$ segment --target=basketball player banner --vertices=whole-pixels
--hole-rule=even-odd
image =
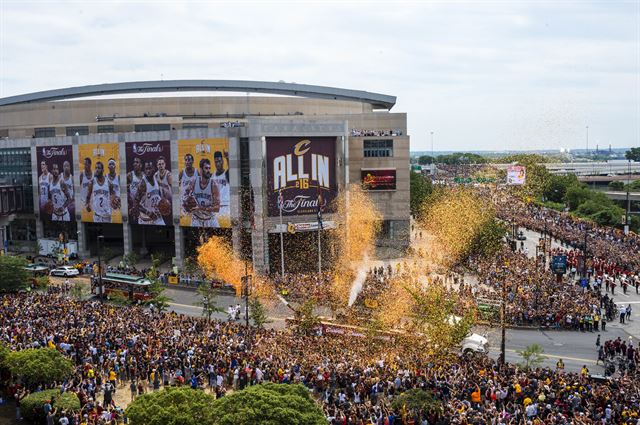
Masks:
[[[224,138],[208,138],[206,139],[190,139],[178,141],[180,208],[180,225],[188,227],[231,228],[230,207],[230,186],[229,182],[228,139]]]
[[[42,219],[47,220],[68,222],[75,219],[74,191],[72,146],[68,145],[61,146],[45,146],[37,148],[38,175],[39,212]]]
[[[267,186],[268,209],[268,216],[280,216],[280,206],[278,201],[280,190],[282,190],[282,215],[287,216],[309,214],[317,214],[319,209],[318,202],[323,204],[319,206],[324,213],[333,212],[332,202],[336,196],[335,164],[336,158],[336,137],[266,137],[268,188]]]
[[[79,179],[81,218],[83,222],[104,223],[122,223],[122,218],[120,192],[120,172],[119,147],[117,143],[105,143],[103,144],[84,144],[78,145]]]
[[[153,225],[173,225],[172,202],[172,181],[170,159],[170,141],[155,141],[153,142],[132,142],[125,145],[126,168],[127,174],[127,191],[129,211],[129,220],[130,224]]]

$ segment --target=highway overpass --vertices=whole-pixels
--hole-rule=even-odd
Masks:
[[[578,176],[601,176],[605,177],[609,175],[625,175],[630,172],[637,178],[640,178],[640,162],[616,161],[610,161],[608,162],[585,162],[563,163],[547,163],[543,164],[552,174],[575,174]],[[496,167],[505,170],[512,164],[491,164]]]

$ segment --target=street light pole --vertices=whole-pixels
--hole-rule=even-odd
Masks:
[[[625,217],[624,234],[628,236],[629,230],[629,223],[630,201],[630,176],[631,172],[630,168],[631,160],[628,160],[628,175],[626,189],[626,206]]]
[[[506,359],[506,296],[506,283],[505,266],[503,266],[502,281],[502,291],[501,314],[501,345],[500,364],[504,366]]]
[[[249,303],[250,281],[250,277],[248,273],[248,265],[245,260],[245,275],[243,279],[243,293],[245,301],[245,322],[247,329],[247,333],[249,330]]]
[[[589,127],[590,126],[586,126],[586,146],[587,156],[589,156],[589,146],[588,142],[589,138],[588,136],[589,132],[588,133]]]
[[[102,274],[101,255],[101,243],[104,239],[104,235],[99,235],[97,238],[97,243],[98,265],[98,279],[99,291],[100,299],[104,299],[104,291],[102,279]]]
[[[432,131],[430,132],[431,138],[431,151],[432,163],[436,162],[435,161],[434,152],[434,132]]]

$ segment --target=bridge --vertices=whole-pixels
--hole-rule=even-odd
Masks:
[[[627,198],[627,192],[623,191],[608,191],[604,192],[607,197],[614,200],[626,200]],[[630,201],[640,201],[640,192],[629,192],[629,197]]]
[[[613,181],[618,179],[623,180],[627,178],[627,174],[632,173],[631,180],[640,178],[640,162],[618,161],[611,161],[607,162],[585,162],[563,163],[545,163],[543,164],[550,173],[563,175],[566,174],[576,174],[579,178],[583,177],[594,176],[604,178],[603,182]],[[512,164],[490,164],[500,169],[506,170]],[[616,177],[614,180],[612,177]]]

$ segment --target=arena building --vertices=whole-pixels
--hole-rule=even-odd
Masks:
[[[280,233],[284,233],[285,261],[292,268],[315,264],[317,235],[323,242],[338,224],[331,202],[349,185],[358,184],[370,193],[384,218],[379,244],[400,247],[409,244],[409,142],[405,113],[390,113],[396,99],[392,96],[361,91],[279,82],[193,80],[119,83],[51,90],[0,99],[0,184],[18,189],[20,207],[0,223],[5,246],[12,250],[31,250],[63,237],[60,249],[86,256],[102,251],[104,255],[162,253],[180,266],[208,234],[226,235],[232,242],[234,249],[253,260],[255,270],[266,273],[280,271]],[[323,259],[332,260],[331,244],[321,244]],[[186,98],[184,92],[199,92]]]

